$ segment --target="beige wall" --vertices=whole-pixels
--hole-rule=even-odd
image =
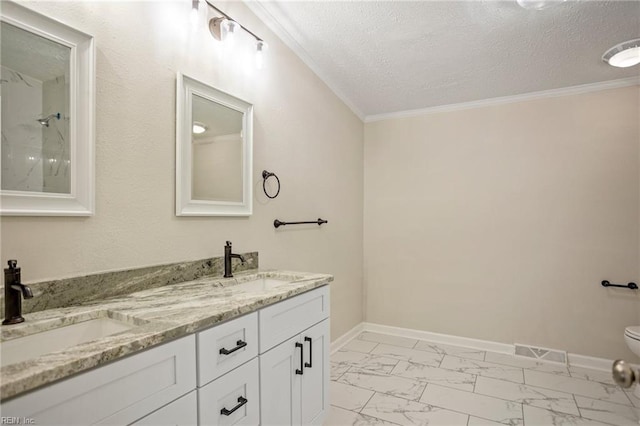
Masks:
[[[266,70],[246,72],[238,56],[224,53],[202,24],[196,35],[188,29],[189,2],[73,2],[29,2],[27,6],[95,36],[97,48],[96,216],[87,218],[1,218],[2,262],[14,257],[20,262],[24,282],[223,255],[224,240],[232,240],[236,252],[259,250],[261,267],[332,273],[332,336],[337,337],[362,321],[362,258],[363,124],[333,93],[240,2],[215,4],[270,43]],[[179,218],[174,215],[175,169],[175,83],[178,70],[254,104],[254,214],[249,218]],[[261,175],[263,168],[278,173],[283,187],[279,198],[270,201],[262,194]],[[324,227],[292,227],[274,231],[272,220],[306,220],[321,217],[330,220]],[[239,41],[249,52],[254,48],[249,40]]]
[[[223,138],[214,138],[210,141],[192,143],[192,200],[212,200],[236,202],[243,202],[243,141],[240,133],[233,135],[227,135]]]
[[[639,280],[639,170],[638,87],[619,89],[369,123],[365,127],[365,261],[366,321],[508,343],[522,343],[566,350],[573,353],[612,358],[622,357],[638,361],[623,343],[624,326],[638,324],[638,296],[628,290],[606,290],[599,285],[602,279],[623,283]]]

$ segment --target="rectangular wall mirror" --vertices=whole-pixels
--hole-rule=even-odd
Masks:
[[[94,45],[92,37],[9,1],[4,1],[0,12],[0,81],[1,85],[0,212],[4,215],[64,216],[91,215],[94,210]]]
[[[249,216],[252,212],[252,105],[244,101],[184,75],[179,74],[177,79],[176,192],[176,216]]]

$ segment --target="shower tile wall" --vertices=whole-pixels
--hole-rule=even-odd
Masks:
[[[516,356],[366,332],[357,337],[331,356],[331,411],[324,425],[497,425],[501,424],[534,426],[587,425],[637,425],[640,418],[640,400],[615,385],[607,372],[538,361]]]
[[[43,87],[42,82],[6,67],[2,66],[0,70],[0,78],[2,94],[2,117],[1,142],[2,156],[1,167],[2,189],[42,192],[43,186],[42,147],[42,126],[35,120],[41,116],[42,108]],[[22,102],[9,104],[9,99],[21,99]]]
[[[70,176],[69,123],[69,101],[68,97],[69,89],[68,79],[64,76],[59,77],[43,82],[42,109],[42,115],[46,117],[52,114],[61,113],[61,119],[54,118],[49,121],[49,127],[42,127],[43,179],[43,192],[70,193]]]
[[[2,189],[39,192],[70,193],[70,180],[69,165],[70,161],[69,138],[69,118],[68,78],[62,76],[43,82],[2,65],[0,77],[2,85]],[[58,113],[62,114],[60,119],[54,118],[49,121],[49,127],[44,126],[37,122],[38,118]],[[15,100],[9,105],[9,99]]]

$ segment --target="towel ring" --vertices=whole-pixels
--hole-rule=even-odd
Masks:
[[[281,186],[280,183],[278,176],[274,173],[263,170],[262,174],[263,180],[263,190],[266,196],[271,199],[275,199],[279,194]],[[269,177],[271,177],[271,176],[275,177],[275,178],[277,182],[277,192],[272,196],[267,192],[266,187],[266,183]]]

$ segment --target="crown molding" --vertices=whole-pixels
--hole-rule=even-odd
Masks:
[[[574,86],[528,93],[517,95],[493,98],[475,101],[453,104],[410,110],[366,116],[364,121],[367,123],[392,119],[407,118],[438,113],[449,112],[520,102],[548,98],[581,94],[611,89],[640,85],[640,77],[629,78],[607,81]]]
[[[243,0],[244,4],[278,37],[282,40],[285,45],[293,51],[312,72],[318,76],[341,101],[361,120],[364,121],[366,116],[342,91],[338,89],[336,84],[321,70],[304,48],[300,45],[265,7],[262,1],[256,0]]]
[[[297,42],[264,5],[268,1],[262,0],[243,0],[244,4],[299,58],[319,79],[325,83],[328,87],[351,111],[365,123],[394,119],[415,117],[424,115],[485,107],[548,98],[580,94],[604,90],[640,85],[640,76],[622,79],[599,82],[516,95],[492,98],[474,101],[380,114],[367,115],[360,110],[343,91],[339,90],[337,85],[324,73],[301,44]]]

